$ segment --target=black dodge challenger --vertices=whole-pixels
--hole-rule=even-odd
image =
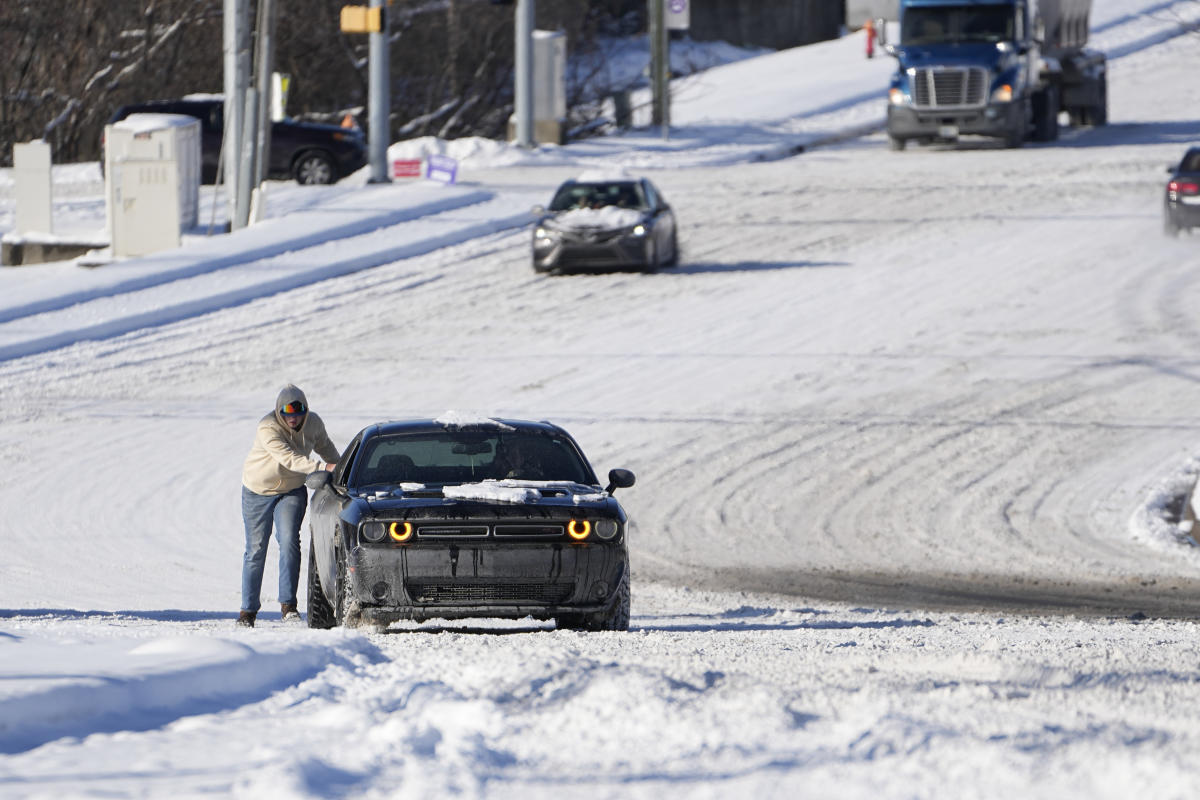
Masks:
[[[561,427],[545,422],[467,418],[452,414],[443,419],[387,422],[368,426],[353,438],[333,471],[313,473],[305,482],[313,492],[309,513],[311,537],[308,564],[308,626],[315,628],[366,625],[383,627],[397,620],[456,619],[485,617],[553,619],[560,628],[587,630],[627,630],[630,616],[629,558],[626,540],[627,516],[612,492],[634,485],[634,474],[624,469],[610,470],[604,489],[575,441]]]

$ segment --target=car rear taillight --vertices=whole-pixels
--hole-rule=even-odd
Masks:
[[[1168,191],[1180,195],[1200,195],[1200,183],[1185,181],[1172,180],[1168,184]]]

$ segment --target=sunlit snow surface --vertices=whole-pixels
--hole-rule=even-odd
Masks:
[[[1179,28],[1200,18],[1200,3],[1097,0],[1094,43],[1110,54],[1110,126],[1011,152],[976,143],[891,154],[879,131],[890,58],[864,59],[861,35],[715,68],[680,81],[669,138],[651,129],[528,151],[486,140],[397,142],[393,158],[440,152],[460,158],[459,184],[368,185],[362,173],[329,188],[269,184],[266,223],[232,237],[190,233],[180,251],[88,269],[70,263],[0,270],[0,541],[0,797],[955,797],[1186,797],[1198,791],[1200,553],[1177,524],[1179,500],[1195,480],[1200,401],[1197,240],[1160,235],[1164,168],[1200,137],[1200,43]],[[258,628],[235,630],[243,533],[236,493],[253,428],[284,381],[300,384],[341,448],[367,423],[453,413],[460,424],[507,417],[552,420],[575,434],[599,474],[629,467],[639,480],[616,495],[631,516],[633,614],[629,633],[574,633],[535,621],[396,624],[386,632],[290,628],[279,620],[272,544]],[[615,169],[652,176],[680,217],[682,264],[654,275],[536,276],[529,267],[529,214],[566,178]],[[95,164],[56,167],[54,235],[104,237],[99,169]],[[0,170],[0,233],[13,230],[12,174]],[[226,212],[205,188],[200,218],[219,227]]]

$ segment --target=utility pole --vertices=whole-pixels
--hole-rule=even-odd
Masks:
[[[272,119],[271,111],[272,89],[272,75],[274,71],[275,36],[277,13],[275,0],[259,0],[258,39],[256,46],[257,63],[256,68],[256,86],[258,98],[257,120],[256,129],[254,186],[261,188],[269,173],[268,167],[271,141]]]
[[[240,189],[243,182],[250,178],[242,173],[242,147],[246,89],[249,81],[250,70],[248,0],[224,0],[223,53],[224,57],[223,162],[225,169],[225,184],[231,229],[243,228],[246,220],[239,212]]]
[[[535,0],[517,0],[515,27],[515,83],[514,100],[516,123],[516,145],[532,149],[535,145],[533,132],[534,122],[533,95],[533,34],[535,14]]]
[[[651,54],[650,71],[650,78],[652,93],[652,125],[661,125],[663,139],[669,138],[669,33],[666,22],[666,0],[649,0],[649,34]]]
[[[370,9],[378,9],[379,19],[378,29],[369,33],[369,116],[368,147],[370,183],[390,183],[387,165],[387,152],[390,136],[390,87],[389,22],[385,0],[370,0]]]

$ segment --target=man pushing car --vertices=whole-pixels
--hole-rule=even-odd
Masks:
[[[298,622],[297,597],[301,557],[299,530],[307,507],[307,490],[303,482],[308,474],[334,468],[339,452],[327,434],[323,421],[315,412],[310,411],[304,394],[296,385],[288,384],[280,391],[273,412],[259,420],[253,444],[243,466],[242,505],[246,541],[242,573],[241,608],[237,625],[253,628],[260,605],[260,593],[267,551],[273,525],[279,549],[279,601],[284,622]],[[314,450],[324,461],[311,458]]]

